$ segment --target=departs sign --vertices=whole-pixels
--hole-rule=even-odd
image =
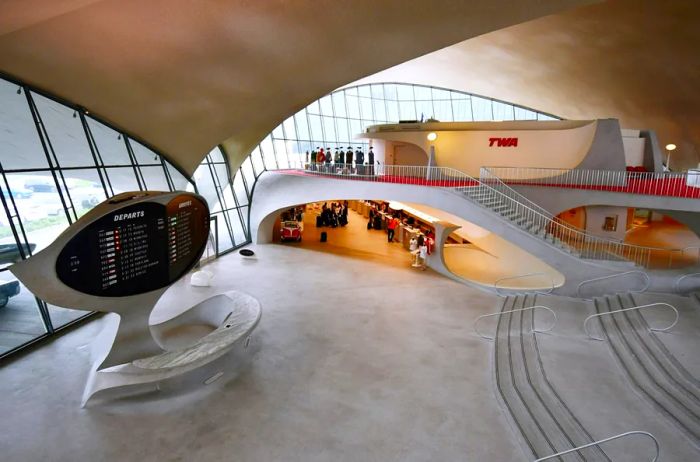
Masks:
[[[489,140],[489,147],[518,147],[518,137],[512,138],[491,137]]]

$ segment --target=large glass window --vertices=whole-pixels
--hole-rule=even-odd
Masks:
[[[54,101],[37,94],[33,94],[33,98],[46,131],[52,148],[61,167],[94,166],[94,160],[88,144],[81,120],[73,110]]]
[[[72,223],[107,198],[124,191],[149,189],[160,191],[194,189],[192,182],[172,165],[155,152],[95,118],[28,88],[0,79],[0,233],[0,357],[39,337],[45,336],[91,313],[85,311],[68,309],[47,304],[30,293],[8,270],[8,266],[45,248]],[[212,152],[213,171],[229,191],[213,198],[227,205],[227,218],[239,216],[226,170],[225,160],[220,152]],[[244,186],[241,193],[246,205],[249,199]],[[234,229],[227,225],[229,241]],[[239,221],[236,230],[245,226]]]
[[[24,92],[20,87],[0,79],[0,146],[3,154],[0,158],[0,162],[5,170],[18,169],[25,169],[48,168],[46,157],[37,133],[36,127],[31,115]]]

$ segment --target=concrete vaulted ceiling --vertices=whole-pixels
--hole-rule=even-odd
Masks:
[[[577,6],[595,3],[591,0],[445,0],[419,1],[391,0],[355,0],[349,3],[335,0],[188,0],[3,0],[0,4],[0,71],[77,104],[155,147],[191,174],[211,147],[223,143],[234,165],[243,158],[264,136],[289,115],[339,86],[465,39]]]
[[[364,79],[360,83],[387,81],[421,83],[463,90],[494,97],[571,119],[618,118],[623,128],[651,129],[656,131],[662,148],[669,142],[678,146],[671,160],[671,169],[678,170],[697,166],[700,161],[700,10],[699,0],[612,0],[544,17],[483,35],[412,60]]]

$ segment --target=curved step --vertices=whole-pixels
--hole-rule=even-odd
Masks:
[[[686,434],[696,446],[700,446],[700,403],[694,393],[690,393],[683,387],[688,385],[692,391],[695,387],[687,379],[675,364],[669,360],[669,352],[664,353],[654,341],[650,339],[648,329],[638,320],[624,312],[598,317],[604,335],[613,355],[634,388],[643,396],[663,415]],[[619,297],[613,296],[593,300],[597,313],[603,313],[618,310],[624,307]]]
[[[543,367],[537,343],[536,334],[532,333],[535,319],[534,309],[502,314],[499,318],[495,342],[495,363],[497,388],[512,418],[533,455],[537,458],[590,443],[593,439],[560,397],[549,381]],[[561,457],[565,461],[610,460],[600,448],[592,447]],[[515,310],[535,305],[535,297],[527,296],[506,297],[501,311]]]

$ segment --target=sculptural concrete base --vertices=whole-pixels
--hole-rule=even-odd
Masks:
[[[111,348],[119,321],[117,316],[107,317],[105,327],[96,341],[93,351],[94,362],[83,394],[82,405],[86,404],[91,397],[102,390],[133,387],[146,384],[155,384],[202,368],[212,363],[233,350],[245,350],[248,346],[252,332],[259,322],[261,315],[261,306],[255,298],[240,292],[233,291],[211,297],[201,302],[179,315],[167,321],[150,327],[152,336],[164,351],[158,354],[133,360],[128,363],[98,370],[103,361],[104,356]]]

